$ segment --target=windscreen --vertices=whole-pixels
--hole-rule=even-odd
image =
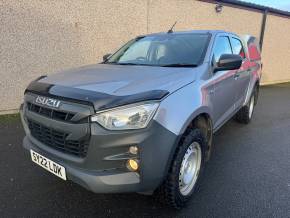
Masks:
[[[201,62],[206,51],[210,35],[208,34],[197,34],[189,33],[187,34],[167,34],[157,35],[142,37],[137,38],[131,41],[126,44],[119,50],[108,59],[105,63],[111,64],[132,65],[166,66],[197,66]]]

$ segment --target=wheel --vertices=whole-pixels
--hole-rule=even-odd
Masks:
[[[253,92],[247,105],[243,106],[237,113],[235,117],[236,121],[246,124],[250,123],[251,120],[253,115],[254,107],[257,101],[257,89],[256,87],[253,91]]]
[[[189,129],[185,135],[181,140],[174,157],[171,167],[165,180],[161,187],[161,196],[164,201],[169,205],[177,209],[182,208],[191,197],[196,187],[198,181],[203,169],[205,161],[205,155],[206,141],[205,137],[199,129]]]

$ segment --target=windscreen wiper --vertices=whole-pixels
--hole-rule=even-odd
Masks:
[[[131,65],[135,66],[133,65],[138,66],[158,66],[156,65],[145,64],[139,63],[129,63],[131,62],[127,63],[123,63],[117,62],[114,64],[121,65]]]
[[[127,63],[113,62],[104,62],[105,64],[109,64],[122,65],[139,65],[141,64],[133,63]]]
[[[131,62],[125,63],[127,62],[123,63],[118,62],[115,64],[122,65],[140,65],[142,64],[133,63],[129,63]]]
[[[197,64],[193,64],[181,63],[177,63],[173,64],[161,65],[161,67],[197,67],[198,65]]]

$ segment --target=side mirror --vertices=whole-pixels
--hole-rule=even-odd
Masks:
[[[107,59],[112,55],[110,53],[103,56],[103,61],[107,61]]]
[[[215,67],[214,71],[217,72],[215,71],[232,70],[239,69],[241,66],[243,60],[241,56],[240,55],[232,54],[222,54],[220,58]]]

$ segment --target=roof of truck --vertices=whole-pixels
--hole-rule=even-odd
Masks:
[[[230,34],[237,35],[237,34],[230,32],[222,30],[190,30],[186,31],[174,31],[171,33],[165,32],[153,33],[145,35],[140,36],[140,37],[145,36],[154,36],[170,34],[192,34],[190,33],[195,34],[204,34],[208,33],[214,35],[218,33],[226,33]]]

